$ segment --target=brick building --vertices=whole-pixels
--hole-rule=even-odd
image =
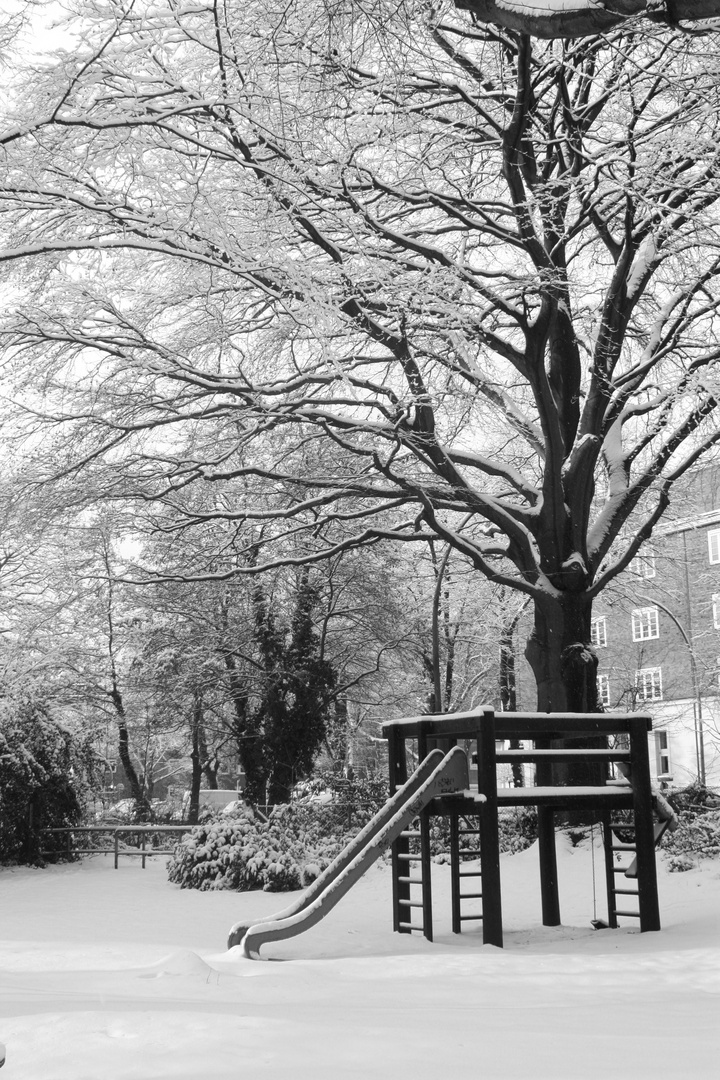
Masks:
[[[595,603],[592,636],[599,660],[598,679],[602,701],[606,708],[648,711],[655,718],[651,758],[656,776],[670,786],[682,787],[704,774],[708,785],[720,788],[720,469],[710,468],[697,471],[684,486],[682,503],[674,515],[662,524],[626,574]]]
[[[697,470],[683,482],[683,490],[675,495],[668,515],[627,571],[600,595],[593,608],[592,635],[599,661],[598,676],[600,695],[606,709],[648,712],[654,720],[650,751],[653,774],[666,787],[683,788],[704,774],[708,786],[720,789],[720,467]],[[521,659],[524,639],[531,628],[529,611],[518,631],[518,709],[535,709],[535,688],[531,672]]]

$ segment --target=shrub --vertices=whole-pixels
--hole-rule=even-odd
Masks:
[[[681,815],[679,828],[673,833],[666,832],[663,841],[663,849],[671,871],[684,871],[694,868],[702,858],[720,858],[720,808],[704,813],[699,813],[692,816]]]
[[[301,888],[309,884],[325,869],[357,831],[337,828],[334,812],[321,807],[291,805],[276,808],[267,818],[247,810],[236,818],[216,820],[197,826],[179,842],[168,863],[169,880],[184,888],[283,891]]]
[[[43,864],[42,848],[52,848],[52,837],[41,837],[44,829],[77,825],[82,817],[82,800],[90,767],[90,752],[52,718],[45,704],[32,696],[17,700],[7,696],[0,703],[0,862],[15,861],[23,863]],[[56,858],[66,857],[63,843],[58,840]]]

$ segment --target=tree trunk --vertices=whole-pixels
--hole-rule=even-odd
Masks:
[[[536,678],[538,699],[537,706],[539,712],[600,712],[597,691],[597,658],[590,642],[591,604],[585,592],[561,592],[559,599],[536,605],[534,627],[527,644],[526,656]],[[603,766],[597,763],[563,764],[544,770],[538,767],[538,783],[596,785],[603,780]],[[560,740],[555,745],[568,748],[581,747],[605,747],[605,739]]]
[[[514,635],[519,615],[514,615],[511,620],[505,620],[501,626],[499,675],[501,708],[504,712],[515,712],[517,708],[515,654]],[[524,771],[521,762],[512,762],[511,767],[511,772],[514,787],[524,787]],[[510,749],[520,749],[520,740],[510,740]]]
[[[110,694],[117,715],[118,733],[118,753],[122,767],[130,788],[130,795],[135,803],[135,816],[138,821],[148,821],[151,815],[151,810],[146,791],[132,761],[129,745],[129,733],[127,725],[123,699],[118,687],[114,686]]]
[[[284,805],[290,802],[295,781],[295,775],[292,767],[283,763],[276,762],[268,781],[267,792],[267,805]]]
[[[208,789],[214,790],[218,790],[218,783],[217,779],[220,763],[217,753],[211,762],[211,759],[208,747],[205,725],[201,716],[198,725],[198,746],[203,773]]]
[[[238,669],[234,654],[225,648],[223,655],[225,666],[228,673],[230,695],[235,716],[233,724],[240,766],[246,778],[245,797],[250,804],[264,804],[266,800],[267,773],[264,763],[262,748],[249,707],[249,690],[247,681]]]
[[[194,702],[191,717],[191,778],[190,799],[188,811],[188,823],[194,825],[198,823],[202,772],[202,763],[199,732],[202,714],[200,701],[196,698]]]

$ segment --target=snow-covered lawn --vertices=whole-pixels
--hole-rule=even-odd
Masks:
[[[455,937],[449,931],[449,885],[447,867],[434,868],[436,943],[391,932],[389,868],[375,867],[320,925],[295,939],[264,948],[270,962],[257,964],[223,948],[230,924],[286,906],[288,895],[191,892],[166,883],[163,859],[150,860],[146,870],[127,858],[116,872],[109,857],[44,870],[0,869],[0,1038],[8,1047],[2,1080],[113,1080],[117,1078],[339,1080],[346,1078],[436,1080],[476,1077],[480,1080],[591,1080],[595,1078],[717,1078],[720,1074],[720,862],[669,875],[659,859],[662,933],[640,935],[635,927],[593,931],[592,863],[589,846],[575,848],[558,838],[563,927],[541,927],[536,849],[503,860],[506,949],[483,947],[477,930]],[[598,914],[604,917],[601,853],[596,852]]]

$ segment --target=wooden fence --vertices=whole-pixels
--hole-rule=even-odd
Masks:
[[[143,870],[147,857],[171,854],[175,844],[168,844],[167,837],[179,837],[192,829],[190,825],[151,825],[106,825],[56,828],[44,830],[43,837],[57,836],[64,839],[64,843],[56,846],[48,845],[40,852],[44,856],[113,854],[114,866],[117,870],[120,857],[140,857]]]

